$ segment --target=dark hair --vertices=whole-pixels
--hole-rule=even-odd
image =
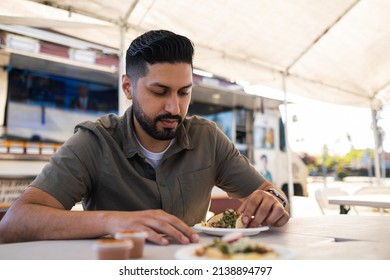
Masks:
[[[193,62],[194,47],[192,42],[188,38],[166,30],[154,30],[147,32],[133,40],[128,49],[126,55],[126,73],[134,83],[141,77],[144,77],[148,72],[147,64],[164,63],[162,62],[175,63],[179,63],[183,62],[193,65],[192,60]]]

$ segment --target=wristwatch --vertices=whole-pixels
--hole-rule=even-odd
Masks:
[[[284,208],[285,208],[285,207],[287,203],[287,199],[277,191],[273,188],[271,188],[264,191],[271,193],[272,194],[280,200]]]

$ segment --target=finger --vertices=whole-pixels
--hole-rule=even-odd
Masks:
[[[185,238],[189,239],[189,241],[193,243],[197,243],[199,240],[199,236],[195,231],[194,229],[190,227],[179,219],[176,220],[179,221],[172,224],[171,224],[180,234],[180,238],[183,240],[185,240]]]
[[[242,211],[242,220],[244,224],[248,227],[253,227],[253,226],[256,222],[258,223],[262,221],[265,217],[263,217],[262,211],[267,210],[264,206],[265,202],[264,201],[265,195],[264,197],[263,191],[257,191],[253,192],[251,196],[248,197],[245,201],[245,205]],[[253,220],[256,219],[255,221]]]
[[[248,199],[246,199],[246,200],[242,202],[238,209],[236,211],[241,220],[241,221],[246,228],[248,224],[250,222],[251,216],[247,215],[249,214],[244,214],[247,212],[246,209],[248,201]]]
[[[275,212],[274,217],[271,218],[266,220],[267,223],[272,226],[277,226],[277,227],[285,225],[288,221],[290,217],[290,214],[285,209],[281,209],[279,213],[275,213],[278,211],[273,211]]]
[[[185,244],[192,242],[198,242],[199,237],[193,229],[189,228],[186,224],[176,217],[167,213],[162,210],[148,210],[144,211],[139,211],[126,213],[126,217],[129,218],[129,224],[120,226],[125,229],[142,230],[147,231],[148,235],[147,240],[157,244],[164,245],[170,244],[168,238],[173,239],[180,243]],[[126,219],[122,219],[123,222]]]
[[[137,232],[146,232],[147,234],[146,240],[151,241],[149,242],[155,243],[161,245],[168,245],[169,241],[165,238],[167,236],[164,236],[157,232],[151,227],[147,225],[147,223],[143,222],[135,221],[130,225],[124,225],[119,228],[115,229],[111,234],[115,237],[115,234],[124,230],[129,230]]]
[[[247,209],[252,208],[250,209],[254,209],[255,213],[253,219],[252,218],[246,227],[257,227],[261,226],[272,225],[276,223],[282,216],[288,214],[285,210],[282,205],[277,199],[277,198],[272,195],[268,193],[263,191],[258,191],[260,192],[256,193],[248,203]]]
[[[190,227],[181,220],[174,216],[170,215],[170,216],[167,222],[173,227],[178,230],[181,234],[180,239],[185,240],[184,237],[188,238],[190,242],[195,243],[199,241],[199,236],[195,231],[194,229]]]
[[[249,199],[245,199],[237,209],[236,212],[239,214],[241,214],[245,211],[248,200]]]
[[[155,231],[166,236],[166,237],[175,241],[181,244],[186,244],[190,243],[190,239],[184,234],[176,228],[168,223],[164,221],[156,220],[151,221],[147,224]]]
[[[284,225],[289,221],[290,217],[288,213],[286,214],[288,215],[283,216],[280,220],[276,222],[273,226],[280,227]]]
[[[150,228],[146,227],[145,226],[145,230],[148,234],[147,240],[153,243],[160,245],[168,245],[169,243],[168,239],[165,238],[165,236],[159,233],[158,233]]]
[[[186,224],[176,217],[165,212],[157,210],[157,213],[154,213],[156,218],[148,220],[148,225],[156,231],[165,234],[174,239],[182,244],[187,244],[191,242],[198,242],[199,237],[195,231],[191,228],[186,225]]]
[[[258,221],[257,218],[252,221],[253,222],[253,226],[260,226],[258,225],[267,226],[267,225],[274,226],[280,226],[286,223],[289,219],[289,214],[278,201],[274,202],[275,201],[271,201],[272,205],[269,207],[267,207],[263,212],[260,208],[258,211],[262,211],[263,215],[263,217],[259,217]]]
[[[267,197],[262,197],[262,199],[256,210],[255,215],[254,213],[253,217],[248,225],[248,227],[252,227],[250,228],[264,226],[268,225],[267,221],[266,220],[272,210],[273,204],[274,202],[271,200],[265,198]]]

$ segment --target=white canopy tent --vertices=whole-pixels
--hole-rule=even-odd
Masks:
[[[303,96],[346,105],[379,108],[384,100],[389,101],[390,83],[390,0],[337,0],[317,1],[295,0],[249,0],[245,1],[231,0],[166,0],[162,1],[148,0],[91,0],[87,1],[67,0],[38,1],[15,0],[2,0],[0,6],[0,23],[10,25],[24,25],[50,29],[119,50],[127,45],[134,37],[147,30],[154,29],[168,29],[190,37],[196,45],[195,67],[232,80],[244,80],[252,84],[259,84],[281,89],[284,75],[288,91]],[[123,42],[120,34],[124,31]]]
[[[196,45],[195,67],[235,81],[242,80],[254,85],[259,84],[278,89],[301,96],[339,104],[372,108],[374,112],[390,101],[390,0],[336,0],[318,1],[296,0],[248,0],[244,1],[232,0],[163,0],[91,0],[87,1],[67,0],[37,1],[17,0],[2,0],[0,4],[0,23],[4,26],[20,25],[49,29],[118,50],[121,56],[131,40],[143,32],[152,29],[167,29],[190,37]],[[376,152],[376,177],[379,178],[379,160]]]

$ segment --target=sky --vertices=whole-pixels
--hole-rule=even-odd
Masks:
[[[301,104],[292,104],[287,106],[287,113],[289,117],[289,123],[288,127],[289,133],[289,142],[293,151],[318,155],[322,154],[325,144],[330,154],[337,155],[344,155],[353,147],[356,149],[374,149],[374,135],[372,129],[372,121],[371,110],[368,108],[358,108],[354,107],[337,105],[315,101],[308,101]],[[386,128],[390,129],[390,113],[390,108],[386,108],[386,112],[381,116],[389,116],[385,119],[381,119],[379,123],[384,129],[390,139],[390,131],[386,131]],[[390,140],[385,138],[384,143],[385,151],[390,152]]]
[[[294,152],[304,152],[314,155],[322,155],[326,144],[329,154],[334,155],[346,155],[352,148],[357,149],[374,149],[374,134],[372,128],[372,114],[370,108],[364,108],[340,105],[307,98],[289,93],[286,96],[289,103],[287,107],[289,143]],[[284,101],[284,93],[279,90],[260,85],[250,85],[243,87],[247,93]],[[381,126],[385,132],[384,145],[384,150],[390,153],[390,103],[384,108],[377,126]],[[283,120],[285,115],[284,105],[280,105],[280,110]]]

